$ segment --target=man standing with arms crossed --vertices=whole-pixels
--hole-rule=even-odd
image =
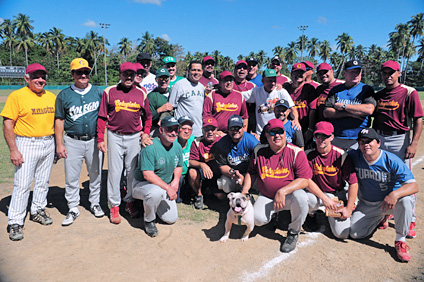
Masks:
[[[8,226],[9,238],[14,241],[23,240],[23,230],[24,220],[33,178],[35,178],[30,214],[30,219],[43,225],[50,225],[53,221],[45,211],[49,186],[49,179],[54,157],[54,107],[56,98],[54,94],[44,90],[48,73],[43,65],[37,63],[28,65],[24,79],[29,84],[25,87],[11,93],[8,97],[4,108],[0,115],[3,116],[3,131],[5,139],[10,151],[10,160],[15,165],[14,185],[8,213]]]
[[[99,115],[97,122],[97,140],[99,150],[104,153],[108,151],[108,180],[107,184],[108,194],[108,201],[110,208],[110,219],[111,223],[118,224],[122,221],[119,212],[119,206],[121,202],[120,189],[120,183],[124,161],[127,174],[127,193],[124,199],[126,206],[125,210],[129,213],[131,217],[138,217],[138,212],[134,206],[134,200],[132,196],[132,188],[134,173],[137,162],[137,155],[140,150],[140,136],[142,144],[152,144],[149,136],[152,123],[152,117],[146,93],[134,85],[134,79],[136,72],[136,67],[132,62],[121,63],[119,77],[121,82],[104,90],[100,106]],[[108,142],[106,147],[104,140],[104,134],[106,123],[108,128],[107,137]],[[143,127],[142,127],[140,115],[143,115]]]
[[[59,158],[64,158],[65,166],[65,197],[68,203],[69,210],[66,217],[61,224],[65,226],[71,225],[80,214],[78,207],[80,203],[80,190],[79,181],[83,159],[85,161],[90,179],[89,183],[90,195],[89,193],[90,208],[91,212],[97,217],[105,216],[99,204],[100,201],[102,156],[97,147],[96,136],[96,125],[100,103],[102,95],[102,90],[90,84],[89,80],[91,69],[85,59],[81,58],[76,58],[71,63],[71,74],[74,79],[74,84],[59,93],[56,100],[55,111],[55,123],[56,151]],[[66,131],[65,137],[62,135]]]
[[[382,64],[381,69],[381,76],[386,88],[383,89],[376,93],[375,97],[377,104],[374,116],[373,127],[377,132],[381,141],[381,148],[397,155],[400,159],[404,160],[410,170],[412,170],[412,160],[416,153],[418,144],[423,128],[423,122],[422,117],[424,116],[420,100],[417,92],[415,89],[399,83],[399,77],[401,76],[400,67],[397,62],[389,60]],[[408,237],[413,239],[416,235],[415,224],[415,214],[409,229]],[[412,142],[410,138],[411,123],[413,132]]]

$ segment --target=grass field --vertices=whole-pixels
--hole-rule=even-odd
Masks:
[[[4,130],[0,130],[0,183],[8,182],[12,182],[13,178],[14,171],[14,167],[10,161],[10,153],[7,145],[4,138],[3,131]],[[0,103],[0,113],[4,106],[4,103]]]

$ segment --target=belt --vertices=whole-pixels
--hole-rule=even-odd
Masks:
[[[94,138],[96,137],[94,136],[86,135],[82,135],[80,136],[67,133],[66,134],[67,136],[73,139],[83,141],[88,141]]]
[[[402,130],[388,131],[384,131],[377,129],[377,133],[383,135],[388,136],[401,135],[406,133],[407,132]]]
[[[131,135],[139,133],[140,132],[124,132],[112,131],[111,129],[111,133],[112,132],[119,135]]]
[[[16,135],[16,137],[21,138],[35,140],[49,140],[53,138],[53,135],[50,135],[38,137],[34,137],[24,136]]]

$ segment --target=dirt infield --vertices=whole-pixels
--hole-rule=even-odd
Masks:
[[[4,228],[0,235],[0,281],[202,281],[337,281],[409,281],[424,280],[424,222],[420,219],[424,211],[423,192],[418,194],[417,215],[418,213],[417,238],[407,240],[412,256],[410,263],[401,263],[397,260],[394,248],[395,229],[392,220],[388,229],[378,231],[369,239],[359,241],[334,239],[325,218],[320,215],[321,232],[303,233],[299,239],[298,248],[290,254],[280,253],[279,248],[285,237],[289,218],[287,213],[280,216],[279,229],[274,231],[272,224],[254,230],[247,242],[243,242],[239,239],[244,229],[234,225],[229,241],[223,244],[218,241],[224,232],[224,223],[227,204],[214,201],[208,203],[213,211],[190,211],[191,207],[179,205],[179,209],[205,215],[205,221],[197,222],[186,217],[179,219],[175,225],[158,224],[159,236],[151,239],[144,233],[142,219],[130,219],[124,211],[122,224],[111,225],[106,217],[98,219],[91,215],[89,209],[86,172],[82,172],[81,215],[70,227],[62,227],[61,223],[67,212],[66,202],[64,198],[64,179],[63,160],[53,167],[47,209],[54,221],[52,226],[42,226],[26,219],[23,240],[19,242],[11,242],[6,231],[8,207],[13,184],[0,184],[0,225]],[[421,190],[424,190],[423,161],[414,166],[413,171]],[[424,145],[421,141],[415,162],[424,155]],[[107,209],[104,188],[102,194],[102,208]]]

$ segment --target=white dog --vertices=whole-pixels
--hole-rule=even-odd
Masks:
[[[225,227],[225,234],[221,237],[220,242],[226,242],[229,237],[232,225],[232,224],[245,225],[247,226],[246,230],[242,237],[242,241],[247,241],[250,234],[254,227],[254,213],[253,206],[250,200],[250,196],[239,193],[235,193],[233,192],[228,194],[230,208],[228,212]]]

